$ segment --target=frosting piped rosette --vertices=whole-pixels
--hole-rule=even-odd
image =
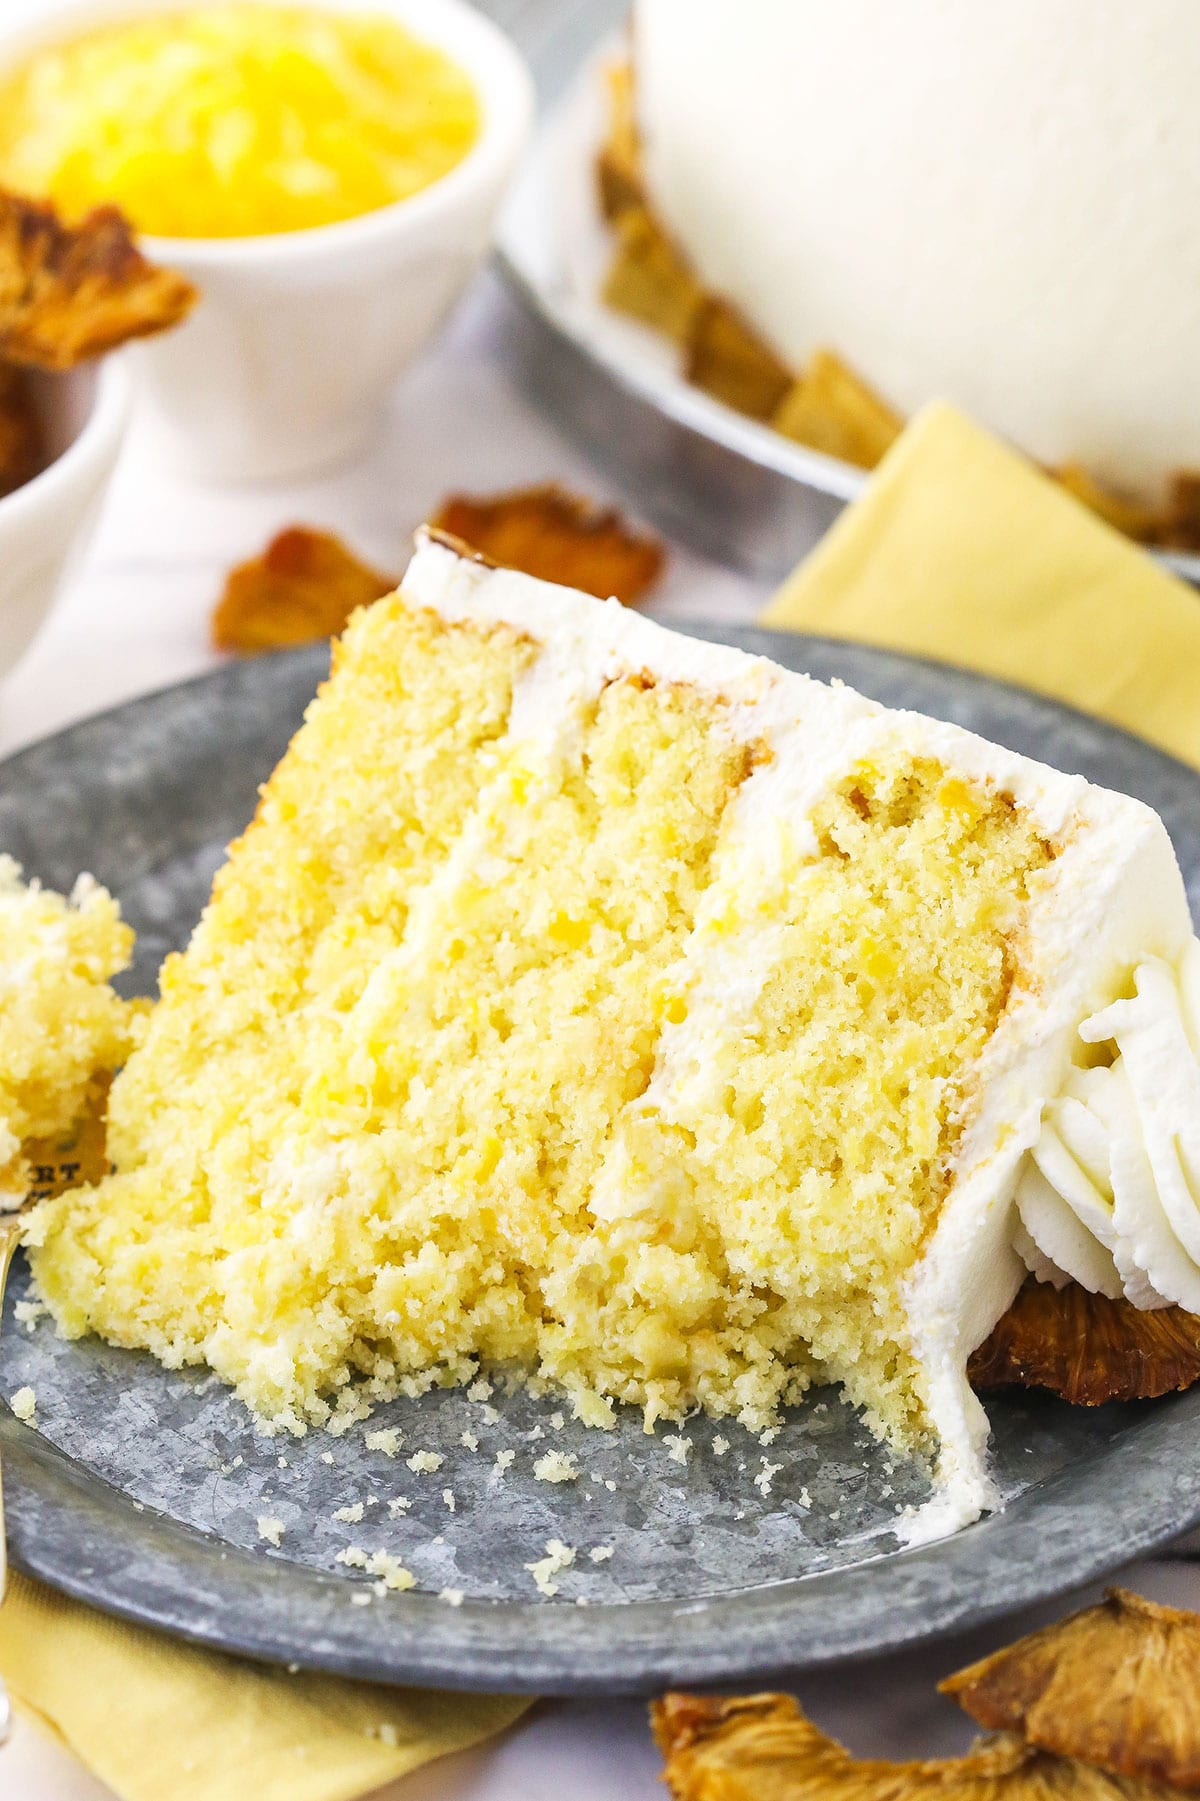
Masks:
[[[1136,965],[1130,996],[1117,999],[1084,1020],[1078,1031],[1082,1045],[1109,1049],[1111,1062],[1071,1070],[1061,1093],[1044,1110],[1040,1133],[1017,1183],[1014,1244],[1031,1273],[1058,1286],[1072,1279],[1090,1291],[1123,1298],[1142,1309],[1174,1304],[1200,1312],[1200,940],[1193,938],[1176,964],[1154,956]]]

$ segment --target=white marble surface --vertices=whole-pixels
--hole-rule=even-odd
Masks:
[[[122,461],[92,551],[32,651],[0,690],[0,753],[6,753],[87,713],[207,669],[218,660],[208,645],[208,614],[226,569],[290,521],[334,527],[383,568],[402,568],[410,530],[439,497],[454,487],[484,491],[555,477],[602,498],[604,481],[512,388],[503,365],[503,308],[488,278],[469,297],[442,341],[409,377],[395,397],[386,438],[365,462],[304,486],[231,492],[187,487],[164,476],[135,430]],[[508,1735],[475,1752],[444,1761],[381,1793],[377,1801],[650,1801],[662,1794],[642,1702],[542,1704]],[[1008,1627],[985,1632],[973,1641],[807,1679],[800,1690],[816,1719],[863,1754],[928,1755],[963,1748],[972,1734],[966,1719],[932,1692],[935,1680],[969,1655],[1011,1635]],[[111,1792],[27,1725],[21,1724],[0,1758],[0,1801],[103,1801]],[[678,550],[653,611],[660,615],[750,621],[763,597],[744,580]],[[1163,1600],[1200,1606],[1200,1567],[1162,1563],[1127,1573],[1129,1583]]]

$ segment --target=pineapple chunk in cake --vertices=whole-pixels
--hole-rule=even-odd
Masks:
[[[0,856],[0,1207],[18,1205],[25,1199],[29,1174],[20,1150],[27,1141],[53,1138],[70,1130],[86,1107],[98,1079],[122,1064],[130,1049],[136,1008],[113,992],[108,979],[127,966],[134,936],[111,896],[88,876],[81,877],[69,899],[22,880],[20,868],[10,857]]]

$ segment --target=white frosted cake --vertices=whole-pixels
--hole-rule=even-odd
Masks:
[[[1010,0],[994,7],[965,0],[742,0],[634,0],[637,117],[649,204],[706,289],[727,299],[793,370],[828,345],[904,416],[934,398],[949,399],[1050,467],[1081,463],[1098,479],[1154,500],[1172,473],[1200,467],[1200,384],[1195,365],[1200,313],[1200,28],[1191,0]]]
[[[397,594],[355,614],[320,693],[223,872],[187,952],[168,960],[146,1036],[114,1084],[108,1116],[113,1175],[47,1204],[30,1224],[35,1278],[63,1329],[148,1347],[171,1365],[207,1360],[276,1431],[348,1422],[392,1394],[501,1368],[555,1383],[589,1424],[611,1426],[616,1402],[637,1404],[649,1424],[701,1408],[762,1431],[813,1381],[836,1380],[894,1447],[929,1458],[948,1526],[990,1504],[985,1413],[967,1383],[967,1362],[1032,1270],[1151,1305],[1200,1299],[1197,947],[1168,833],[1152,810],[942,724],[657,626],[617,605],[475,562],[444,542],[424,541]]]

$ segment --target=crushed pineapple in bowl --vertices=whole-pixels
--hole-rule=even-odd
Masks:
[[[140,233],[197,238],[263,235],[327,225],[395,203],[428,186],[460,162],[479,134],[480,104],[471,79],[447,54],[384,14],[328,13],[309,6],[221,0],[217,3],[123,19],[36,51],[0,79],[0,184],[50,199],[70,218],[106,202],[118,205]]]
[[[486,249],[496,209],[527,133],[532,98],[525,66],[501,32],[461,0],[131,0],[41,1],[34,25],[0,32],[0,184],[50,197],[71,217],[105,202],[118,204],[160,257],[191,277],[205,297],[183,332],[139,352],[144,390],[173,460],[198,475],[230,479],[284,476],[339,461],[372,432],[391,383],[437,325]]]

